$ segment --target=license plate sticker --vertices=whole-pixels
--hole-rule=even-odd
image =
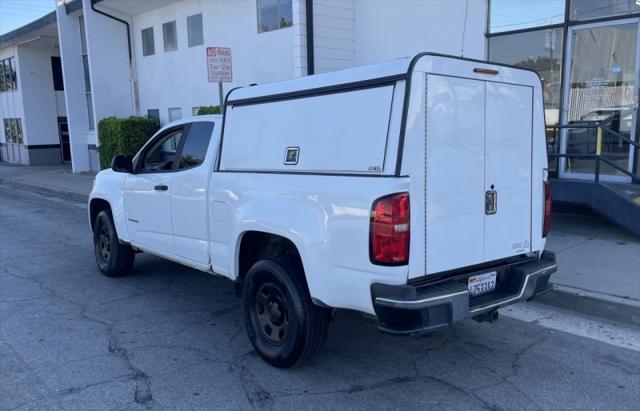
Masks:
[[[496,285],[497,272],[491,272],[484,274],[473,276],[468,279],[468,287],[469,295],[473,297],[485,294],[490,292],[494,290]]]

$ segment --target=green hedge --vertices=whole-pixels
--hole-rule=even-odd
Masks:
[[[203,106],[205,107],[200,107],[199,111],[198,109],[197,115],[219,114],[220,114],[220,106]]]
[[[101,120],[98,125],[99,148],[101,169],[110,168],[112,159],[116,154],[135,155],[144,144],[160,128],[155,120],[144,117],[132,117],[123,119],[112,117],[106,118]]]

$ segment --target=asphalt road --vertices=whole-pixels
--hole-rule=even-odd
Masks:
[[[634,334],[620,342],[617,330],[593,320],[568,320],[560,314],[541,316],[539,320],[524,321],[503,316],[495,325],[466,321],[446,331],[418,339],[381,335],[370,321],[351,313],[338,313],[324,350],[317,360],[305,367],[288,370],[273,369],[254,354],[243,329],[239,305],[230,282],[145,255],[139,255],[132,276],[115,279],[103,277],[95,267],[84,205],[0,186],[0,409],[249,409],[253,408],[322,409],[352,408],[359,409],[636,409],[640,401],[640,354]],[[579,335],[559,330],[583,327],[590,329]]]

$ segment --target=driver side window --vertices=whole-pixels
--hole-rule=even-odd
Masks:
[[[142,172],[150,172],[165,171],[173,169],[174,163],[176,159],[176,153],[183,135],[183,130],[175,130],[161,138],[146,152],[141,169]]]

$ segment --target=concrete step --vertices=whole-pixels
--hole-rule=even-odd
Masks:
[[[592,181],[551,178],[553,201],[558,204],[573,205],[587,207],[618,225],[640,236],[640,185],[628,183],[596,183]]]

